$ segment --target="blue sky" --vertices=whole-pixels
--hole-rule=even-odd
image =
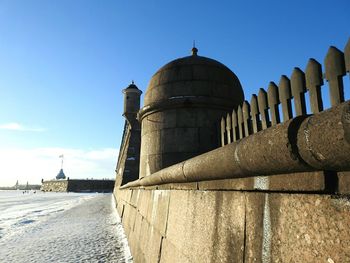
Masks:
[[[65,154],[65,173],[72,178],[113,178],[123,125],[122,110],[122,91],[133,79],[140,89],[146,91],[149,80],[159,67],[176,58],[189,55],[194,39],[201,55],[213,58],[223,63],[236,73],[242,84],[247,99],[261,87],[267,87],[270,80],[278,82],[281,74],[290,75],[294,66],[304,69],[309,58],[313,57],[322,62],[329,46],[334,45],[342,50],[350,35],[350,2],[345,0],[275,1],[161,1],[157,0],[139,1],[47,0],[43,1],[25,0],[0,0],[0,161],[3,167],[0,176],[0,185],[12,185],[17,181],[39,183],[41,178],[50,179],[56,175],[60,166],[59,154]]]

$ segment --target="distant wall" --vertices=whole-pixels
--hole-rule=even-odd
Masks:
[[[44,181],[41,188],[42,191],[51,192],[107,192],[112,192],[113,190],[115,181],[113,180],[85,180],[72,179],[68,180],[58,180]]]
[[[66,180],[53,180],[49,181],[45,181],[43,182],[40,190],[42,191],[49,192],[67,192],[68,186],[68,181]]]

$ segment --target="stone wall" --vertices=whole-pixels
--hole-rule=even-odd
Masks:
[[[49,192],[67,192],[68,186],[68,181],[66,180],[52,180],[48,181],[45,181],[43,182],[40,190],[42,191]]]
[[[44,181],[41,188],[42,191],[51,192],[107,192],[112,192],[114,187],[115,181],[113,180],[87,180],[72,179],[68,180],[58,180]]]
[[[347,196],[340,193],[327,194],[325,175],[321,173],[305,173],[283,176],[289,184],[283,185],[276,175],[269,180],[275,183],[274,190],[262,191],[255,189],[248,181],[258,181],[264,178],[252,178],[202,182],[200,187],[199,183],[185,184],[170,184],[156,187],[115,190],[117,205],[135,262],[350,262],[350,202]],[[302,190],[307,182],[314,189],[310,191]],[[294,176],[303,182],[287,180]],[[349,174],[341,173],[342,178],[348,180]],[[338,189],[345,189],[346,184]]]

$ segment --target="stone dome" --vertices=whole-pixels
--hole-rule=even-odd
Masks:
[[[177,59],[160,68],[153,76],[144,97],[144,107],[137,113],[141,124],[140,177],[148,176],[166,167],[214,149],[218,147],[219,137],[217,125],[222,117],[243,102],[244,96],[240,82],[234,73],[218,61],[197,55],[197,48],[192,48],[192,56]]]
[[[196,49],[193,55],[177,59],[172,61],[161,68],[154,74],[150,82],[144,97],[144,105],[146,106],[170,100],[185,98],[189,100],[196,97],[201,98],[209,97],[217,101],[217,106],[231,109],[242,102],[244,98],[242,87],[236,75],[231,70],[221,63],[215,60],[205,57],[197,55]],[[211,104],[214,104],[212,99]]]

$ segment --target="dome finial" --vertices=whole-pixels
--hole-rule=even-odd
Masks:
[[[195,40],[193,40],[193,44],[192,53],[193,56],[196,56],[198,52],[198,50],[195,46]]]
[[[132,80],[132,84],[134,84],[134,80]]]

